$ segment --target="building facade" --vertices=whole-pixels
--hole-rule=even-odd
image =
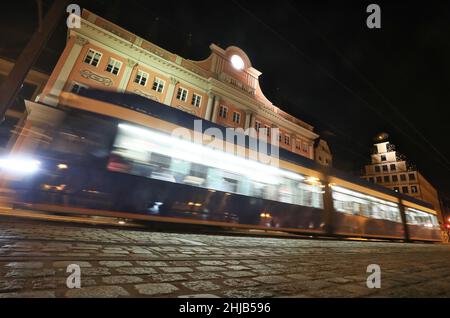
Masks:
[[[321,139],[319,139],[316,143],[314,150],[315,156],[315,161],[322,165],[326,167],[332,167],[332,154],[330,148],[328,144],[325,140]]]
[[[375,150],[371,157],[371,163],[365,166],[363,178],[370,182],[378,184],[391,189],[397,192],[405,194],[433,205],[434,209],[440,212],[440,203],[437,190],[417,171],[407,166],[406,161],[399,156],[395,150],[395,147],[387,141],[383,141],[375,144]]]
[[[258,80],[261,72],[252,67],[249,57],[240,49],[233,46],[223,49],[214,44],[210,45],[211,55],[203,61],[191,61],[163,49],[84,9],[80,29],[69,29],[67,44],[42,93],[38,98],[38,102],[49,105],[57,105],[63,102],[61,94],[65,92],[75,92],[88,88],[94,88],[133,93],[149,98],[227,127],[247,129],[253,127],[258,131],[264,128],[278,128],[280,147],[314,160],[314,143],[318,136],[313,130],[312,126],[288,114],[270,102],[262,92]],[[267,129],[262,131],[270,136],[271,131]]]

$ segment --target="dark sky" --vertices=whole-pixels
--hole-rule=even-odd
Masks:
[[[260,78],[263,91],[268,98],[281,108],[315,126],[317,131],[330,143],[336,167],[357,173],[369,159],[373,136],[382,131],[389,133],[391,142],[443,193],[450,195],[450,158],[447,108],[450,100],[450,1],[431,1],[415,4],[410,1],[295,1],[291,0],[265,1],[207,1],[87,0],[77,2],[82,6],[151,41],[168,50],[190,59],[201,60],[209,55],[209,44],[214,43],[224,47],[235,45],[243,49],[249,56],[254,67],[264,73]],[[1,11],[0,54],[13,57],[19,53],[37,25],[36,3],[32,0],[10,5]],[[61,26],[55,33],[37,64],[38,68],[51,71],[64,46],[66,32],[63,20]],[[366,28],[366,8],[371,2],[381,5],[382,29],[378,30]],[[45,10],[52,0],[45,0]]]

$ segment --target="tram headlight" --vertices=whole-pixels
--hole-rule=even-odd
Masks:
[[[29,158],[25,158],[9,156],[9,157],[0,158],[0,168],[2,171],[21,175],[34,173],[39,170],[41,163],[37,160]]]

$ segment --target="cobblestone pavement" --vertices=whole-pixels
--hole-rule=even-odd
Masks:
[[[258,237],[165,233],[125,229],[73,226],[65,224],[7,220],[0,219],[0,298],[7,297],[450,297],[450,245],[314,240]],[[368,275],[366,271],[368,264],[380,264],[382,272],[380,289],[368,289],[365,284]],[[68,264],[78,264],[81,268],[81,289],[68,289],[66,285]]]

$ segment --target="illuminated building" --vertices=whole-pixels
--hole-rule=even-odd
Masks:
[[[436,190],[425,178],[425,177],[416,170],[408,165],[406,161],[399,155],[394,146],[387,141],[388,134],[381,134],[375,138],[379,142],[375,144],[375,150],[371,157],[371,163],[365,166],[363,178],[370,182],[384,186],[393,190],[432,204],[435,210],[441,211],[438,194]]]
[[[280,133],[279,140],[280,147],[314,160],[314,142],[318,137],[312,126],[288,114],[273,104],[264,96],[259,84],[260,72],[253,67],[247,55],[240,49],[233,46],[223,49],[214,44],[210,45],[211,54],[203,61],[191,61],[163,49],[84,9],[82,16],[81,28],[69,30],[67,44],[42,93],[39,98],[40,103],[51,105],[64,104],[62,92],[75,92],[88,88],[94,88],[134,93],[195,115],[227,127],[247,129],[253,127],[258,131],[264,128],[279,128]]]
[[[330,148],[328,144],[325,140],[321,139],[316,142],[316,145],[314,149],[314,155],[315,161],[322,165],[327,167],[331,167],[332,165],[332,156]]]

